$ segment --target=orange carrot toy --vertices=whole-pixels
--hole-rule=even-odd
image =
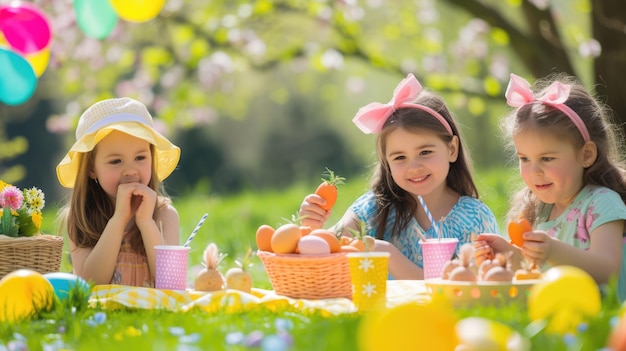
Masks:
[[[335,175],[333,171],[326,167],[326,170],[323,174],[322,182],[316,189],[315,193],[326,200],[326,205],[320,206],[325,210],[330,210],[334,205],[337,199],[338,194],[337,187],[338,184],[343,184],[345,178]]]
[[[508,225],[508,233],[511,240],[511,244],[513,244],[521,248],[524,243],[523,235],[525,232],[532,231],[532,227],[527,219],[522,218],[515,221],[511,221]]]

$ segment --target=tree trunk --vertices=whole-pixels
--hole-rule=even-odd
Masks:
[[[626,120],[626,84],[624,78],[624,74],[626,70],[626,10],[623,0],[592,0],[592,35],[601,45],[601,55],[594,60],[596,90],[600,99],[605,102],[613,111],[615,115],[615,122],[622,126],[625,132]]]

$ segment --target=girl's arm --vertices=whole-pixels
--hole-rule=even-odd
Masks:
[[[92,248],[79,248],[70,240],[69,245],[74,274],[79,276],[88,281],[93,281],[94,284],[106,284],[110,283],[115,267],[126,225],[128,222],[124,218],[113,216],[109,221],[96,245]]]
[[[424,278],[423,269],[419,267],[402,254],[396,247],[389,242],[377,239],[375,245],[375,251],[382,251],[390,253],[389,263],[388,264],[389,273],[394,279],[401,280],[420,280]]]
[[[156,270],[156,252],[153,246],[160,245],[180,245],[179,230],[179,216],[175,208],[169,204],[157,208],[159,212],[158,217],[160,221],[160,226],[151,218],[140,225],[140,222],[137,223],[143,239],[147,257],[151,278],[155,280]]]
[[[546,261],[553,265],[571,265],[582,269],[591,275],[599,285],[607,283],[612,276],[619,276],[620,272],[622,256],[622,238],[625,222],[621,220],[616,220],[604,224],[596,228],[590,235],[590,250],[583,250],[549,237],[545,232],[539,231],[528,232],[524,236],[525,243],[521,251],[524,255],[537,260]]]

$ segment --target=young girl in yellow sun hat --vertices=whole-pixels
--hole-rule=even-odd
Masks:
[[[154,129],[151,115],[143,104],[130,98],[120,98],[100,101],[91,106],[80,117],[76,131],[76,141],[57,167],[57,174],[60,184],[73,190],[70,201],[59,213],[64,227],[68,232],[71,260],[75,274],[96,284],[116,284],[153,287],[155,279],[155,245],[179,245],[179,216],[163,189],[161,182],[173,172],[179,160],[181,150]]]

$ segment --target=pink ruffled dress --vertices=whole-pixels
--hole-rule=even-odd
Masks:
[[[128,237],[126,235],[122,241],[120,250],[111,282],[109,283],[122,285],[144,287],[154,287],[154,281],[151,280],[147,258],[145,254],[136,252],[132,247]]]

